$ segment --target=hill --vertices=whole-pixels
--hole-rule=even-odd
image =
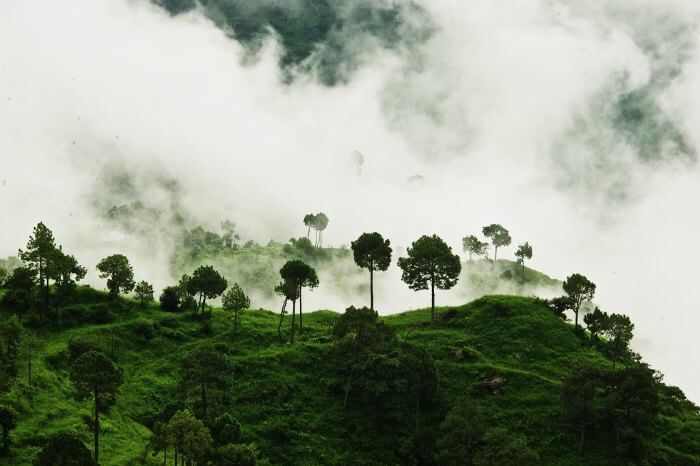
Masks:
[[[231,413],[242,425],[241,443],[254,443],[271,464],[416,464],[430,462],[448,434],[444,421],[466,397],[478,408],[484,426],[524,435],[528,448],[539,454],[540,464],[632,464],[592,432],[581,457],[576,454],[578,434],[562,426],[561,390],[572,360],[584,360],[607,368],[611,364],[586,336],[573,332],[573,327],[555,316],[542,299],[511,296],[487,296],[457,308],[439,308],[440,316],[435,327],[428,326],[430,309],[410,311],[380,318],[395,331],[398,341],[424,346],[433,361],[439,376],[436,393],[420,410],[420,428],[416,430],[415,409],[386,393],[380,401],[359,390],[351,393],[347,409],[343,409],[343,392],[337,381],[337,360],[333,355],[334,340],[330,330],[340,315],[326,310],[304,314],[304,336],[293,344],[278,338],[279,315],[265,310],[245,310],[241,326],[234,335],[231,316],[219,309],[213,309],[209,326],[203,326],[187,314],[163,312],[154,304],[141,311],[129,299],[112,303],[105,295],[80,286],[78,303],[62,311],[67,328],[43,333],[48,343],[44,355],[34,360],[34,389],[27,385],[23,371],[0,401],[15,406],[21,419],[10,435],[12,445],[4,464],[29,464],[52,433],[71,432],[91,448],[91,403],[76,401],[68,376],[70,364],[69,341],[88,341],[113,357],[125,376],[116,403],[101,418],[101,464],[162,464],[162,455],[152,456],[148,440],[167,406],[174,404],[199,412],[199,390],[179,384],[178,370],[181,360],[193,349],[209,342],[234,365],[228,388],[208,393],[210,411]],[[700,418],[696,407],[677,390],[658,382],[660,413],[653,419],[645,458],[651,464],[698,464],[700,460]],[[111,322],[96,324],[93,316],[99,306],[107,306]],[[290,328],[287,316],[283,328]],[[152,335],[142,329],[151,326]]]

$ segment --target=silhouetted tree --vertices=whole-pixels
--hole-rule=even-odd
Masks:
[[[614,370],[617,359],[622,352],[627,351],[629,347],[629,343],[633,337],[634,324],[630,321],[629,316],[613,313],[606,319],[601,333],[611,342],[611,354]]]
[[[507,246],[511,244],[511,238],[507,229],[498,224],[491,224],[491,225],[483,227],[482,232],[486,237],[490,238],[494,247],[494,268],[497,258],[497,252],[498,248],[503,246]]]
[[[328,227],[329,220],[325,213],[322,212],[315,215],[314,220],[314,226],[318,233],[317,246],[322,247],[323,243],[322,244],[323,236],[323,231]]]
[[[169,286],[164,288],[159,298],[160,304],[162,309],[171,312],[175,312],[179,310],[180,300],[180,293],[178,287],[174,286]]]
[[[135,285],[134,291],[139,301],[141,308],[145,308],[149,302],[153,301],[154,295],[154,291],[153,286],[145,281],[140,281]]]
[[[595,294],[596,285],[589,280],[584,276],[580,274],[572,274],[563,282],[563,288],[571,300],[571,308],[575,315],[575,327],[578,328],[578,315],[581,307],[584,302],[592,300]]]
[[[201,266],[194,271],[192,276],[187,283],[189,293],[199,295],[198,306],[201,310],[201,319],[204,320],[204,309],[207,298],[215,298],[222,294],[226,289],[228,285],[226,279],[222,276],[211,266]]]
[[[37,289],[37,275],[36,271],[27,267],[16,267],[5,283],[5,292],[0,301],[8,309],[18,313],[23,313],[35,309]]]
[[[135,285],[133,273],[133,269],[126,256],[119,254],[114,254],[103,259],[97,264],[97,269],[100,273],[100,278],[107,278],[107,286],[112,297],[116,298],[120,291],[127,294],[133,290]]]
[[[75,360],[70,370],[70,379],[77,391],[78,396],[81,400],[92,396],[94,400],[94,457],[95,463],[99,464],[99,409],[101,399],[114,399],[119,387],[123,381],[122,370],[117,368],[109,358],[100,352],[94,351],[88,351]]]
[[[363,233],[357,240],[352,242],[351,246],[356,264],[360,267],[368,269],[370,273],[370,309],[374,310],[373,274],[374,270],[385,271],[390,264],[392,251],[389,239],[385,240],[380,233],[375,232],[373,233]]]
[[[32,234],[29,239],[25,250],[19,250],[18,257],[38,273],[40,291],[39,295],[40,301],[40,310],[43,316],[48,316],[49,296],[49,272],[50,262],[55,255],[56,246],[53,234],[41,221],[35,226]]]
[[[407,251],[407,257],[399,258],[398,264],[402,271],[402,279],[412,290],[431,290],[431,326],[434,322],[435,300],[435,288],[446,290],[451,288],[457,283],[461,268],[459,256],[453,254],[451,249],[438,235],[424,236],[413,242]]]
[[[230,290],[224,294],[222,299],[223,309],[232,313],[234,320],[234,333],[237,332],[242,311],[250,307],[250,300],[237,283],[234,283]]]
[[[307,239],[309,239],[311,227],[315,229],[315,215],[313,214],[306,214],[303,219],[304,225],[307,226]]]
[[[276,293],[284,297],[280,315],[280,319],[278,327],[278,334],[280,342],[282,342],[281,326],[283,322],[283,316],[287,313],[286,308],[288,301],[291,301],[293,306],[293,316],[290,334],[291,342],[293,342],[294,333],[295,307],[296,301],[299,297],[300,288],[293,281],[281,281],[275,288]]]
[[[525,259],[531,259],[533,253],[531,245],[527,241],[523,244],[519,245],[517,250],[514,255],[518,258],[516,261],[522,265],[522,283],[526,282],[525,281]]]
[[[222,388],[228,385],[228,377],[231,370],[231,365],[227,358],[218,351],[213,345],[207,343],[198,346],[188,353],[181,362],[180,367],[180,374],[181,380],[185,385],[195,384],[200,388],[201,394],[201,402],[203,417],[207,417],[207,388],[216,387]]]
[[[13,381],[17,374],[17,363],[20,357],[21,343],[25,330],[16,314],[12,316],[6,319],[0,319],[0,393],[9,390]]]
[[[463,248],[464,252],[469,253],[469,261],[472,262],[472,255],[485,255],[488,247],[488,243],[480,241],[475,235],[467,235],[462,240]]]
[[[292,260],[286,262],[280,270],[280,275],[285,282],[294,283],[299,289],[299,303],[300,301],[299,312],[300,321],[299,332],[303,336],[302,289],[305,287],[312,289],[319,285],[319,281],[315,269],[304,262],[300,260]],[[294,320],[292,323],[292,341],[293,339],[293,332]]]
[[[88,270],[79,264],[74,256],[63,253],[62,248],[59,246],[54,252],[48,271],[49,278],[53,278],[57,286],[57,291],[61,301],[66,302],[74,290],[77,282],[84,278]]]
[[[601,310],[597,307],[595,307],[594,311],[585,315],[583,318],[583,320],[591,334],[592,338],[595,340],[607,326],[608,324],[609,315]]]

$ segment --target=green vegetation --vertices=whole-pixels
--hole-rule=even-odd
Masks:
[[[588,331],[565,322],[564,311],[586,312],[596,286],[581,274],[572,274],[562,287],[566,295],[553,299],[492,294],[458,307],[435,307],[434,290],[454,287],[461,277],[510,284],[523,293],[526,283],[536,286],[558,283],[518,262],[487,260],[462,263],[442,239],[434,235],[420,237],[399,261],[403,279],[412,289],[432,289],[432,307],[380,317],[374,309],[349,307],[341,314],[325,311],[308,312],[302,325],[302,289],[320,286],[316,268],[299,258],[285,261],[273,291],[284,298],[280,315],[261,309],[251,309],[248,294],[236,283],[228,289],[228,281],[211,265],[202,265],[164,290],[156,304],[150,284],[141,281],[134,299],[118,294],[135,285],[127,257],[114,254],[101,262],[100,269],[109,281],[108,294],[83,286],[45,286],[63,252],[15,268],[5,282],[0,305],[0,418],[3,464],[65,464],[69,459],[81,464],[188,464],[207,465],[327,464],[528,465],[697,464],[700,459],[700,412],[677,387],[669,386],[628,347],[635,328],[628,316],[595,310],[584,317]],[[206,238],[204,245],[222,255],[237,250],[232,222],[223,236],[195,228],[189,238]],[[370,248],[353,247],[365,268],[369,255],[378,270],[390,255],[386,239],[368,237]],[[303,238],[286,245],[310,252],[313,261],[333,254]],[[289,338],[282,331],[288,300],[293,303]],[[221,310],[206,302],[226,292]],[[299,332],[295,342],[296,300],[299,304]],[[19,295],[29,307],[16,308]],[[28,377],[18,376],[26,366]]]

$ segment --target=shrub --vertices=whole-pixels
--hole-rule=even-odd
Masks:
[[[215,444],[219,446],[223,446],[232,443],[239,443],[241,436],[241,427],[239,422],[228,413],[224,413],[216,418],[213,422],[210,431]]]
[[[33,463],[34,466],[55,466],[60,465],[83,466],[91,466],[95,464],[91,456],[90,452],[80,439],[66,433],[60,433],[49,438],[39,454],[35,459]]]
[[[188,336],[181,331],[165,327],[160,329],[160,335],[168,339],[176,341],[183,341],[189,338]]]
[[[69,357],[69,354],[66,348],[55,353],[49,354],[44,357],[44,361],[50,368],[55,369],[62,367]]]
[[[149,319],[144,318],[140,318],[135,321],[131,326],[132,332],[136,335],[140,337],[145,340],[151,340],[154,336],[154,330],[153,321]]]
[[[71,360],[75,360],[83,354],[89,351],[94,351],[103,352],[103,349],[100,343],[92,336],[79,336],[70,337],[67,344],[68,348],[68,352]]]
[[[158,321],[158,326],[160,327],[164,327],[173,329],[179,327],[179,322],[176,318],[172,317],[167,317]]]
[[[159,298],[161,308],[166,311],[171,312],[176,312],[180,310],[180,300],[179,291],[178,287],[174,286],[171,286],[164,288]]]

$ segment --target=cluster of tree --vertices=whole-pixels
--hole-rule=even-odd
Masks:
[[[493,224],[483,227],[482,231],[483,235],[491,240],[491,243],[494,247],[494,268],[497,258],[497,254],[498,248],[510,245],[512,240],[509,231],[500,224]],[[463,249],[469,256],[470,263],[473,255],[488,257],[489,242],[482,242],[476,235],[467,235],[462,239]],[[521,282],[525,283],[525,259],[532,259],[532,247],[528,242],[519,245],[515,253],[518,263],[521,264]]]
[[[279,272],[282,280],[275,288],[275,292],[284,298],[280,315],[280,322],[278,326],[278,334],[281,342],[282,338],[281,328],[284,316],[287,313],[286,308],[288,302],[292,301],[292,318],[290,332],[290,342],[294,342],[296,322],[296,301],[299,300],[299,334],[303,337],[303,316],[302,293],[303,288],[313,289],[319,285],[319,280],[315,269],[301,260],[295,259],[286,262]]]
[[[607,314],[596,307],[594,311],[584,316],[583,320],[590,332],[593,339],[597,341],[599,335],[607,339],[609,346],[610,356],[612,360],[614,369],[618,358],[629,351],[629,343],[633,337],[634,325],[628,316],[621,314]]]
[[[13,315],[8,318],[0,321],[0,393],[7,392],[18,374],[18,368],[20,361],[26,362],[27,366],[27,383],[31,388],[32,384],[32,364],[33,358],[45,348],[46,342],[39,335],[23,326],[17,315]]]
[[[370,406],[374,411],[382,412],[391,407],[395,415],[400,412],[412,412],[416,431],[419,430],[421,406],[432,402],[436,392],[438,380],[438,372],[433,360],[423,347],[398,341],[393,327],[378,319],[378,313],[366,307],[360,308],[350,307],[339,318],[332,330],[333,339],[332,356],[336,370],[336,381],[342,395],[342,402],[344,409],[349,406],[351,395],[361,400],[363,406]],[[403,405],[403,409],[396,408]]]
[[[311,229],[315,229],[315,237],[314,246],[318,247],[322,247],[322,235],[323,231],[327,228],[329,221],[328,216],[324,213],[321,212],[316,214],[306,214],[303,219],[304,225],[307,226],[307,239],[309,239]]]
[[[550,306],[554,313],[563,319],[566,318],[564,312],[570,310],[575,314],[575,328],[578,329],[578,317],[583,305],[589,303],[595,295],[596,285],[583,275],[576,273],[567,277],[563,284],[563,288],[566,295],[550,300]]]
[[[593,439],[597,446],[609,445],[623,457],[633,460],[635,464],[640,464],[649,443],[651,429],[659,412],[659,394],[660,376],[645,364],[637,362],[618,370],[602,367],[587,361],[577,360],[572,363],[569,375],[564,380],[561,398],[564,423],[578,436],[578,453],[582,453],[586,443]]]
[[[448,466],[472,465],[479,466],[511,465],[526,466],[534,466],[540,463],[539,455],[529,447],[525,436],[519,433],[513,433],[501,427],[487,427],[486,414],[480,404],[467,395],[461,399],[450,409],[440,427],[440,436],[436,444],[433,459],[438,464]]]
[[[3,285],[6,291],[2,299],[3,306],[17,313],[22,313],[38,311],[43,320],[55,320],[57,316],[52,305],[52,295],[61,303],[67,302],[75,287],[75,283],[83,278],[86,274],[87,270],[78,263],[74,256],[63,252],[62,246],[57,246],[52,231],[40,222],[34,229],[24,250],[20,250],[18,255],[25,265],[15,268],[12,272],[4,281]],[[51,292],[51,281],[53,281],[55,294]]]

